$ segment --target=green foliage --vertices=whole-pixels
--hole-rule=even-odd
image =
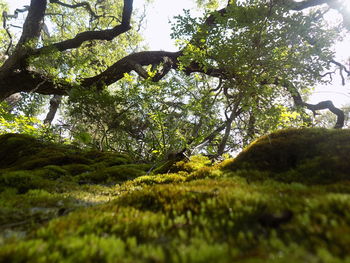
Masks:
[[[7,39],[7,34],[5,28],[1,27],[0,30],[0,64],[1,64],[5,61],[6,57],[3,55],[7,49],[9,44],[9,39]],[[3,13],[4,11],[8,11],[8,5],[5,1],[1,0],[0,3],[0,10],[2,10],[1,14],[0,12],[0,18],[2,22],[3,20]]]
[[[136,29],[138,26],[138,11],[135,9],[133,13],[133,18],[131,22],[131,27],[126,34],[122,34],[112,41],[91,41],[85,42],[78,48],[60,52],[54,48],[45,50],[45,52],[39,56],[33,56],[26,62],[29,66],[31,71],[35,71],[58,83],[67,82],[78,87],[81,79],[98,74],[130,52],[142,49],[138,47],[141,37]],[[84,3],[89,4],[97,17],[92,17],[85,4],[78,8],[68,8],[56,3],[48,3],[46,12],[50,14],[45,19],[44,25],[41,36],[37,42],[32,44],[37,47],[48,46],[54,43],[60,42],[64,39],[72,39],[79,33],[86,31],[91,31],[112,28],[119,24],[123,9],[123,2],[112,0],[97,3],[94,1],[89,0]],[[37,120],[30,117],[37,116],[42,108],[43,104],[48,104],[47,97],[41,95],[35,94],[35,87],[33,87],[33,93],[26,94],[22,94],[23,98],[12,110],[17,115],[12,119],[1,119],[2,113],[0,108],[0,130],[5,133],[12,132],[25,133],[35,135],[37,131],[31,129],[34,127],[43,126]],[[70,125],[74,126],[72,122],[63,126],[69,130],[60,129],[65,139],[70,136],[74,136],[74,141],[79,145],[91,147],[92,146],[101,149],[106,149],[104,139],[101,143],[102,146],[93,144],[101,138],[92,137],[93,133],[89,127],[71,129],[72,133],[70,133]],[[0,29],[0,64],[4,59],[4,53],[9,41],[5,39],[6,34],[5,30]],[[19,38],[19,30],[14,30],[11,25],[10,30],[12,37],[12,46],[15,47]],[[22,27],[21,23],[23,19],[17,19],[13,18],[6,21],[17,27]],[[1,10],[6,10],[5,5],[1,3]],[[72,97],[74,97],[74,91],[72,91]],[[47,28],[49,32],[43,29]]]
[[[226,76],[220,80],[211,78],[203,74],[171,73],[155,84],[149,79],[143,81],[134,73],[125,74],[124,80],[110,86],[87,90],[79,87],[80,79],[96,75],[130,53],[142,49],[138,32],[133,28],[112,41],[86,41],[78,48],[62,52],[52,49],[39,56],[33,56],[28,63],[33,69],[57,81],[70,82],[75,88],[69,91],[69,99],[63,102],[62,134],[81,146],[128,153],[136,161],[165,161],[169,154],[185,150],[189,155],[196,154],[221,155],[241,148],[260,135],[282,128],[306,125],[306,115],[304,111],[291,105],[291,86],[304,95],[315,85],[323,80],[319,77],[324,70],[328,70],[333,54],[330,47],[337,38],[337,31],[323,23],[317,13],[287,12],[284,1],[231,1],[224,14],[213,11],[223,4],[227,5],[227,1],[197,0],[197,4],[206,11],[202,18],[195,18],[186,10],[173,25],[173,38],[177,40],[183,54],[179,59],[178,70],[184,69],[195,61],[205,74],[216,68]],[[122,12],[122,2],[111,0],[96,3],[89,0],[92,9],[98,16],[93,18],[87,8],[70,8],[54,3],[49,4],[47,12],[54,15],[48,16],[45,23],[50,26],[50,34],[43,34],[37,45],[43,46],[76,36],[79,32],[113,27],[119,23],[117,18]],[[15,110],[30,116],[45,102],[45,97],[29,94]],[[30,133],[31,124],[29,119],[19,119],[8,123],[23,123],[24,130],[17,127],[5,131]],[[144,66],[145,70],[152,76],[165,65]],[[203,146],[197,151],[198,144]],[[137,19],[131,23],[136,24]]]
[[[63,79],[68,82],[73,83],[79,82],[79,78],[89,77],[97,74],[123,57],[131,50],[125,46],[136,47],[141,40],[141,37],[135,28],[137,28],[132,20],[132,27],[127,34],[122,34],[112,41],[100,41],[94,40],[83,43],[79,48],[67,51],[62,53],[53,49],[40,56],[34,57],[30,62],[32,67],[55,79]],[[47,12],[53,14],[60,14],[48,16],[45,20],[46,25],[49,25],[49,35],[43,34],[41,39],[43,46],[62,41],[62,39],[69,39],[73,38],[80,32],[110,28],[114,27],[120,23],[119,18],[122,14],[123,2],[112,0],[97,3],[92,0],[85,1],[92,7],[92,9],[99,18],[93,18],[86,8],[67,8],[58,4],[49,4]]]
[[[12,133],[19,133],[33,135],[38,135],[40,134],[40,130],[39,128],[41,125],[40,121],[37,118],[33,117],[26,117],[22,115],[15,115],[8,112],[8,107],[5,103],[1,103],[0,106],[0,136],[1,134]]]
[[[39,115],[43,113],[43,110],[44,106],[48,104],[48,96],[35,93],[25,93],[21,92],[19,96],[20,96],[20,101],[16,104],[11,113],[17,116],[23,115],[28,117],[32,117],[32,118]]]
[[[55,132],[54,128],[43,124],[37,117],[33,117],[41,110],[42,105],[40,105],[40,102],[33,102],[33,103],[26,101],[28,99],[28,95],[23,95],[22,102],[16,107],[14,112],[10,112],[10,107],[4,102],[0,103],[0,135],[4,135],[10,133],[23,134],[33,136],[41,140],[49,142],[66,142],[69,141],[65,138],[63,138]],[[39,96],[39,101],[42,96]]]
[[[78,89],[71,92],[68,109],[65,116],[70,122],[76,125],[69,130],[76,140],[103,150],[114,150],[127,153],[135,158],[135,162],[139,159],[145,160],[164,159],[170,154],[179,151],[188,146],[189,141],[194,146],[199,143],[214,129],[217,124],[222,122],[219,109],[214,107],[221,103],[210,90],[211,86],[209,79],[203,76],[197,75],[190,77],[183,75],[173,75],[164,81],[156,83],[150,81],[138,82],[137,83],[131,74],[129,82],[120,83],[111,89],[95,93]]]
[[[288,12],[284,1],[232,1],[223,15],[218,12],[208,12],[206,16],[194,19],[188,11],[182,16],[177,17],[177,22],[173,24],[173,29],[172,37],[177,40],[180,47],[184,49],[180,67],[184,68],[188,66],[195,60],[205,72],[214,69],[218,69],[225,72],[225,77],[222,83],[222,90],[218,89],[227,97],[229,108],[240,107],[239,116],[235,118],[235,124],[232,128],[237,127],[236,141],[242,140],[241,144],[245,145],[258,136],[282,128],[304,126],[306,114],[301,110],[291,105],[291,85],[301,94],[307,94],[311,88],[322,81],[320,77],[323,71],[328,70],[329,66],[328,62],[334,56],[331,47],[337,37],[337,28],[331,28],[316,18],[318,13],[310,12]],[[210,25],[206,19],[213,21]]]
[[[46,49],[45,53],[31,57],[28,63],[32,69],[58,82],[67,82],[76,88],[69,91],[69,99],[64,102],[62,128],[65,138],[70,136],[77,145],[102,150],[113,150],[127,153],[136,161],[164,161],[169,154],[186,150],[190,155],[199,153],[218,156],[241,148],[260,135],[282,128],[306,125],[306,113],[291,104],[291,88],[295,89],[304,95],[315,85],[322,82],[320,75],[329,70],[329,62],[334,57],[330,46],[339,38],[337,29],[325,24],[317,11],[289,12],[287,1],[230,1],[196,0],[197,5],[205,12],[203,17],[194,18],[188,10],[173,24],[173,37],[178,43],[183,55],[179,59],[180,64],[175,66],[179,71],[190,65],[200,67],[199,72],[209,73],[219,71],[224,78],[215,80],[199,73],[188,76],[191,70],[183,73],[171,73],[156,84],[149,79],[143,81],[133,72],[124,75],[124,80],[112,85],[88,90],[78,87],[81,80],[100,73],[130,53],[142,50],[141,37],[137,29],[138,17],[131,23],[131,30],[110,41],[87,41],[77,48],[60,52],[54,48]],[[50,32],[43,32],[35,45],[42,47],[67,39],[71,39],[81,32],[112,28],[119,24],[118,16],[122,14],[123,2],[114,0],[98,1],[88,0],[80,8],[71,8],[55,3],[49,3],[45,22]],[[23,95],[23,100],[15,109],[15,113],[24,113],[27,117],[16,116],[17,119],[4,121],[5,132],[20,132],[36,134],[34,120],[28,118],[38,113],[41,106],[47,102],[47,98],[36,94]],[[152,76],[166,64],[142,66]],[[213,11],[227,5],[225,11]],[[18,37],[15,33],[13,39],[15,47]],[[196,146],[203,144],[198,152]]]

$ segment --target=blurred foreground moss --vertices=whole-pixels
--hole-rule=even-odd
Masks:
[[[349,246],[350,242],[350,180],[346,171],[349,148],[349,131],[311,130],[284,130],[262,138],[250,146],[235,159],[211,166],[209,159],[200,156],[175,164],[170,173],[158,174],[147,174],[153,166],[144,164],[131,164],[127,157],[115,154],[99,153],[87,154],[77,149],[70,149],[70,154],[77,154],[89,161],[49,163],[30,170],[17,169],[23,162],[13,161],[0,172],[0,201],[2,205],[0,209],[0,262],[229,262],[350,262]],[[323,166],[326,156],[330,157],[327,166]],[[22,154],[21,158],[27,162],[31,160]]]

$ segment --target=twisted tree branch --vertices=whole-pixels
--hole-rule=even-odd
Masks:
[[[337,120],[335,125],[334,128],[338,128],[340,129],[344,126],[345,116],[343,111],[338,108],[334,106],[333,102],[329,100],[320,102],[317,104],[310,104],[303,101],[301,95],[293,85],[289,85],[288,84],[287,89],[290,93],[294,101],[295,105],[303,107],[305,107],[313,112],[314,115],[316,115],[316,111],[321,110],[327,109],[337,116]]]
[[[54,48],[59,51],[63,51],[80,47],[84,42],[94,40],[105,40],[110,41],[122,34],[126,32],[131,28],[130,23],[132,13],[133,9],[133,0],[124,0],[124,4],[122,16],[122,21],[120,25],[118,25],[111,29],[102,30],[98,31],[87,31],[77,34],[74,38],[66,40],[38,49],[34,54],[39,55],[46,50]]]

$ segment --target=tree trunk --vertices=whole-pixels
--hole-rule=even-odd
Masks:
[[[60,104],[62,97],[61,95],[55,95],[51,98],[50,102],[50,106],[49,111],[44,121],[44,124],[52,125],[51,124],[55,116]]]
[[[15,93],[8,97],[4,100],[7,103],[8,107],[8,112],[11,113],[12,111],[16,106],[22,98],[22,95],[19,93]]]

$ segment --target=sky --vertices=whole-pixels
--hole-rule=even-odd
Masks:
[[[183,13],[183,9],[189,9],[192,11],[196,10],[194,3],[190,0],[153,0],[153,2],[147,9],[147,24],[144,26],[146,27],[144,33],[145,39],[148,43],[151,50],[158,50],[177,51],[176,47],[170,37],[171,30],[169,22],[174,16],[178,15]],[[11,14],[16,8],[20,8],[25,5],[29,5],[30,0],[6,0],[9,5]],[[145,0],[134,0],[134,8],[142,10],[144,5]]]
[[[171,26],[169,22],[175,16],[183,13],[183,9],[189,9],[193,12],[197,12],[192,0],[153,0],[153,3],[147,8],[147,23],[143,32],[145,40],[148,44],[150,50],[155,50],[178,51],[173,41],[170,37],[171,30]],[[350,80],[347,81],[345,86],[342,86],[340,78],[334,77],[333,84],[317,87],[309,99],[309,103],[317,103],[324,100],[332,100],[336,107],[340,107],[346,105],[350,105]],[[350,58],[350,37],[347,37],[343,42],[336,45],[335,47],[338,61],[343,62],[349,58]],[[7,0],[11,13],[15,8],[19,8],[29,4],[31,0]],[[135,0],[134,3],[135,8],[138,8],[142,10],[144,0]],[[331,13],[329,17],[331,21],[337,14]],[[348,8],[350,12],[350,0]],[[350,69],[350,59],[348,63]]]

